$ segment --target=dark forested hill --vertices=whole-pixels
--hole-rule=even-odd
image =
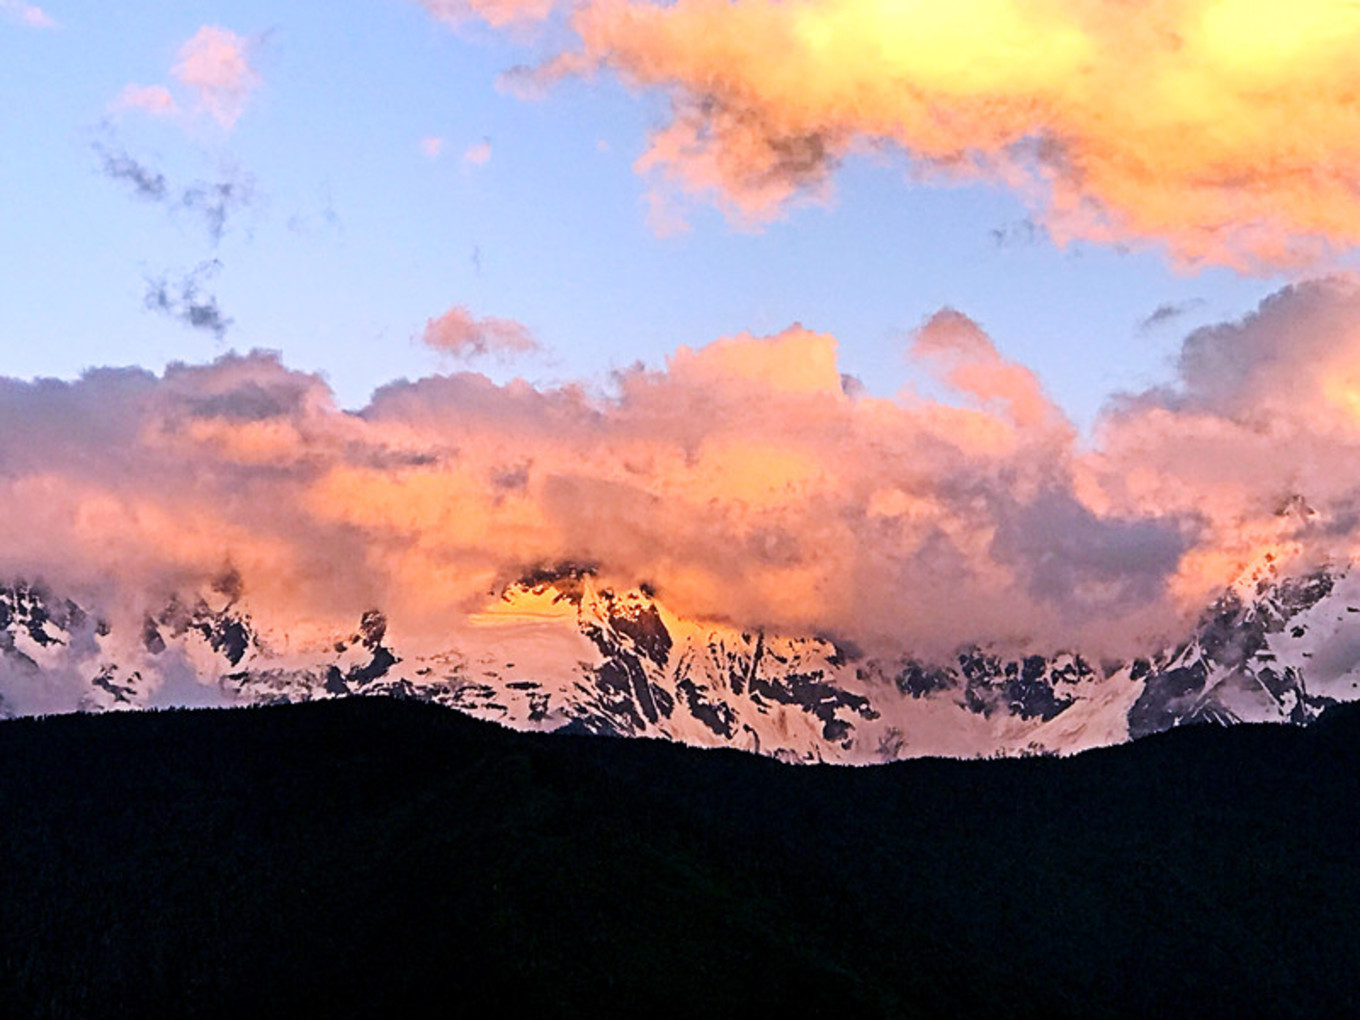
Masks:
[[[1360,996],[1360,711],[1336,708],[1311,727],[1190,728],[1074,758],[970,762],[924,760],[874,768],[790,767],[752,756],[642,741],[513,733],[428,704],[354,698],[289,707],[13,720],[0,725],[0,1010],[11,1016],[459,1016],[530,1010],[542,1016],[646,1015],[751,1016],[1358,1015]]]

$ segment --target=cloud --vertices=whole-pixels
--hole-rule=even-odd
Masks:
[[[1175,321],[1197,308],[1202,307],[1205,303],[1203,299],[1193,299],[1178,303],[1164,303],[1158,306],[1141,321],[1138,328],[1140,332],[1148,332]]]
[[[439,317],[428,321],[422,336],[423,342],[432,348],[462,358],[485,356],[491,354],[501,357],[540,351],[541,347],[527,327],[515,320],[491,317],[475,318],[465,307],[455,306]]]
[[[231,130],[242,115],[251,94],[262,84],[259,76],[250,63],[251,41],[219,26],[203,26],[182,47],[171,73],[178,83],[192,94],[191,113],[210,116],[224,129]],[[109,105],[116,112],[135,110],[155,116],[168,116],[180,114],[183,108],[167,86],[160,84],[148,85],[129,83]]]
[[[230,219],[237,211],[250,205],[254,199],[254,180],[250,175],[232,167],[221,180],[210,182],[195,182],[186,187],[172,187],[163,173],[145,164],[123,151],[110,148],[102,142],[96,142],[94,148],[100,157],[102,170],[105,175],[130,187],[136,197],[165,207],[175,214],[186,212],[202,220],[214,248],[220,244]],[[234,322],[222,310],[215,295],[205,291],[205,285],[221,268],[221,262],[213,257],[178,277],[168,273],[146,279],[142,305],[147,309],[168,316],[195,330],[211,333],[219,343]]]
[[[1065,427],[1066,423],[1058,409],[1047,400],[1034,373],[1024,367],[1004,360],[978,325],[962,313],[947,308],[934,314],[915,334],[911,350],[915,357],[936,362],[941,368],[941,377],[959,392],[973,397],[984,406],[995,406],[1020,427],[1046,425]]]
[[[1360,6],[1328,0],[1146,0],[1136,3],[1090,3],[1085,0],[961,0],[951,3],[889,3],[882,0],[731,0],[583,0],[557,8],[568,14],[579,41],[528,76],[540,83],[609,69],[636,89],[658,90],[671,98],[671,119],[656,130],[637,167],[664,194],[715,201],[740,223],[759,224],[782,214],[792,203],[829,197],[838,165],[857,152],[898,151],[917,180],[999,182],[1021,191],[1053,239],[1163,245],[1183,263],[1214,262],[1249,268],[1306,262],[1360,242],[1360,110],[1353,100],[1360,83]],[[479,13],[493,24],[550,16],[551,4],[469,1],[455,10]],[[423,0],[436,16],[452,17],[455,4]]]
[[[1182,584],[1207,589],[1226,564],[1239,563],[1264,548],[1275,547],[1280,555],[1314,562],[1350,559],[1356,548],[1357,473],[1350,466],[1360,463],[1360,284],[1354,277],[1339,277],[1284,288],[1241,321],[1195,330],[1182,345],[1176,384],[1116,400],[1101,424],[1101,487],[1107,506],[1138,515],[1149,508],[1198,519],[1199,542],[1182,570]],[[1285,510],[1303,501],[1314,511],[1301,517]]]
[[[111,179],[128,185],[136,197],[166,206],[173,212],[189,212],[201,218],[214,245],[219,244],[231,217],[240,210],[249,207],[255,200],[255,182],[253,176],[235,167],[225,167],[222,178],[211,182],[197,181],[182,187],[171,185],[164,173],[137,159],[125,151],[110,147],[102,142],[96,142],[93,147],[100,158],[102,172]]]
[[[1196,331],[1186,339],[1175,384],[1120,398],[1101,419],[1095,443],[1082,443],[1027,370],[1003,357],[978,325],[952,309],[933,316],[914,334],[910,353],[954,391],[948,401],[873,398],[842,378],[834,338],[796,326],[770,337],[739,335],[676,351],[665,366],[620,372],[612,396],[593,396],[581,385],[539,387],[463,372],[386,385],[357,414],[339,410],[324,382],[260,352],[152,373],[99,369],[72,383],[0,381],[0,498],[8,513],[0,575],[42,578],[73,594],[100,592],[132,610],[149,598],[208,588],[229,563],[238,573],[245,607],[263,624],[300,633],[382,605],[405,648],[445,646],[491,591],[543,563],[595,563],[605,584],[648,584],[681,613],[785,632],[830,634],[877,654],[945,654],[967,641],[1020,650],[1129,654],[1176,633],[1240,572],[1269,554],[1286,572],[1355,556],[1360,540],[1360,314],[1360,282],[1344,277],[1284,289],[1243,320]],[[165,286],[166,312],[178,314],[201,299]]]
[[[221,264],[216,259],[201,264],[175,281],[168,276],[147,280],[144,304],[146,309],[170,316],[193,329],[211,333],[219,342],[223,340],[233,320],[224,315],[214,295],[203,293],[203,284],[220,270]]]
[[[73,383],[0,384],[0,496],[12,507],[16,541],[0,547],[0,571],[47,578],[81,590],[119,588],[128,606],[181,585],[210,584],[230,562],[256,617],[288,628],[381,605],[409,646],[442,642],[493,588],[544,562],[591,562],[616,583],[650,582],[679,611],[757,626],[840,635],[870,649],[946,651],[960,640],[1059,641],[1097,633],[1103,645],[1171,613],[1164,593],[1186,543],[1178,521],[1096,512],[1075,491],[1067,434],[975,408],[904,404],[849,395],[842,386],[833,338],[795,327],[771,338],[739,336],[675,353],[665,370],[634,369],[621,375],[614,399],[591,398],[578,386],[537,389],[519,380],[501,387],[472,372],[389,385],[358,415],[339,412],[320,379],[287,370],[269,354],[229,355],[208,366],[173,366],[163,375],[96,371]],[[967,342],[961,357],[1005,369],[988,344]]]
[[[260,85],[260,78],[249,62],[250,43],[245,38],[225,28],[210,25],[203,27],[181,47],[178,63],[172,69],[173,76],[195,94],[198,108],[211,116],[225,129],[230,130],[238,121],[252,92]]]
[[[1005,248],[1035,245],[1046,239],[1047,234],[1044,228],[1028,218],[1023,218],[1005,224],[990,231],[991,238],[996,247]]]
[[[463,163],[472,166],[478,166],[485,165],[492,157],[492,147],[489,140],[484,140],[468,147],[463,154]]]
[[[212,182],[195,182],[181,191],[178,203],[179,208],[194,212],[202,217],[214,244],[220,243],[229,219],[235,212],[252,204],[255,196],[254,177],[237,169],[232,169],[225,178]]]
[[[443,138],[438,136],[428,136],[421,139],[419,143],[419,147],[422,153],[429,159],[437,159],[441,154],[445,143]]]
[[[56,27],[54,19],[39,7],[19,0],[0,0],[0,13],[4,14],[9,19],[33,28],[48,29]]]
[[[167,116],[178,112],[178,106],[167,88],[161,85],[151,85],[129,84],[120,92],[111,105],[111,109],[118,111],[134,109],[156,116]]]
[[[137,197],[155,202],[165,201],[169,194],[169,188],[164,174],[141,163],[125,152],[109,150],[97,143],[94,148],[101,158],[103,173],[111,179],[123,182],[129,186]]]
[[[421,4],[436,17],[451,24],[457,25],[475,17],[480,18],[497,27],[536,22],[547,18],[555,6],[555,0],[420,0]]]

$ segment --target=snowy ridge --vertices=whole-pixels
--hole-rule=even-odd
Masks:
[[[221,586],[205,597],[173,600],[143,620],[139,634],[113,628],[97,612],[39,587],[18,583],[0,589],[0,714],[283,702],[378,693],[433,701],[518,728],[657,737],[703,746],[729,746],[796,762],[868,763],[924,755],[964,757],[1074,752],[1196,722],[1308,722],[1330,703],[1360,698],[1360,577],[1328,568],[1300,577],[1282,577],[1269,557],[1223,593],[1182,643],[1129,663],[1098,666],[1075,653],[1007,658],[979,648],[962,649],[948,662],[858,660],[823,638],[775,635],[679,618],[646,589],[614,590],[581,568],[544,572],[509,586],[477,615],[456,648],[408,658],[392,645],[385,617],[377,609],[363,614],[352,631],[304,646],[260,628],[236,585]]]

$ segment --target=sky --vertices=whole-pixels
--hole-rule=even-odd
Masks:
[[[1249,564],[1268,554],[1295,569],[1352,555],[1360,388],[1349,381],[1360,340],[1354,252],[1360,237],[1359,9],[1342,0],[1042,0],[676,0],[406,0],[85,4],[0,0],[0,404],[0,490],[13,523],[0,545],[5,572],[140,601],[238,573],[257,613],[288,622],[342,618],[379,603],[413,634],[436,640],[517,571],[548,562],[588,562],[621,584],[649,583],[683,611],[754,625],[824,633],[891,650],[979,641],[1127,648],[1174,629]]]

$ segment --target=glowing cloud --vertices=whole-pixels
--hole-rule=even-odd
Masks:
[[[959,403],[874,399],[842,386],[833,338],[796,327],[772,337],[739,336],[676,352],[664,370],[636,368],[620,375],[612,398],[590,397],[581,386],[542,388],[465,373],[387,385],[357,414],[338,411],[324,382],[259,353],[165,371],[99,370],[74,383],[0,381],[0,497],[8,517],[0,544],[0,575],[42,579],[74,595],[92,590],[135,607],[237,571],[251,612],[284,628],[326,621],[345,627],[364,609],[381,605],[407,648],[445,644],[491,592],[536,566],[567,561],[597,564],[605,584],[651,584],[677,612],[790,632],[834,634],[873,652],[943,654],[968,641],[1043,652],[1076,645],[1091,654],[1126,654],[1174,632],[1265,550],[1299,569],[1360,552],[1360,283],[1338,279],[1283,290],[1245,320],[1196,332],[1186,340],[1177,385],[1122,398],[1102,420],[1096,447],[1084,447],[1027,370],[1004,359],[974,322],[946,309],[917,331],[911,351],[958,391]],[[457,308],[430,327],[449,346],[494,349],[496,327]]]
[[[1353,100],[1360,86],[1360,7],[1345,0],[1148,0],[1133,4],[1111,0],[906,0],[676,0],[583,0],[570,8],[580,44],[538,70],[541,81],[608,68],[636,87],[665,89],[673,99],[673,119],[654,134],[637,168],[653,177],[661,194],[711,197],[738,220],[754,224],[778,215],[792,201],[826,196],[839,161],[854,153],[887,147],[904,153],[916,173],[939,179],[981,178],[1005,182],[1027,194],[1054,238],[1163,242],[1177,259],[1249,266],[1299,262],[1360,241],[1360,109]],[[545,4],[468,4],[496,25],[517,17],[546,16]],[[448,5],[425,0],[437,14]]]
[[[0,448],[6,468],[0,487],[13,523],[0,547],[0,569],[81,589],[125,585],[128,603],[217,577],[228,563],[240,573],[253,609],[277,621],[349,616],[376,603],[413,639],[440,640],[495,587],[540,562],[589,561],[623,582],[650,581],[681,611],[797,630],[838,633],[867,646],[943,651],[962,640],[1060,641],[1097,629],[1107,643],[1176,612],[1163,595],[1183,548],[1180,527],[1160,516],[1131,520],[1090,510],[1074,495],[1063,440],[975,411],[852,398],[840,389],[831,338],[794,329],[771,339],[738,338],[677,354],[667,372],[636,370],[623,377],[616,401],[594,402],[576,388],[536,390],[519,381],[502,388],[470,373],[389,386],[358,416],[338,412],[318,379],[288,371],[268,355],[229,356],[205,368],[172,367],[161,380],[141,372],[98,372],[75,384],[7,383],[0,387]],[[1055,525],[1064,541],[1046,544]]]

